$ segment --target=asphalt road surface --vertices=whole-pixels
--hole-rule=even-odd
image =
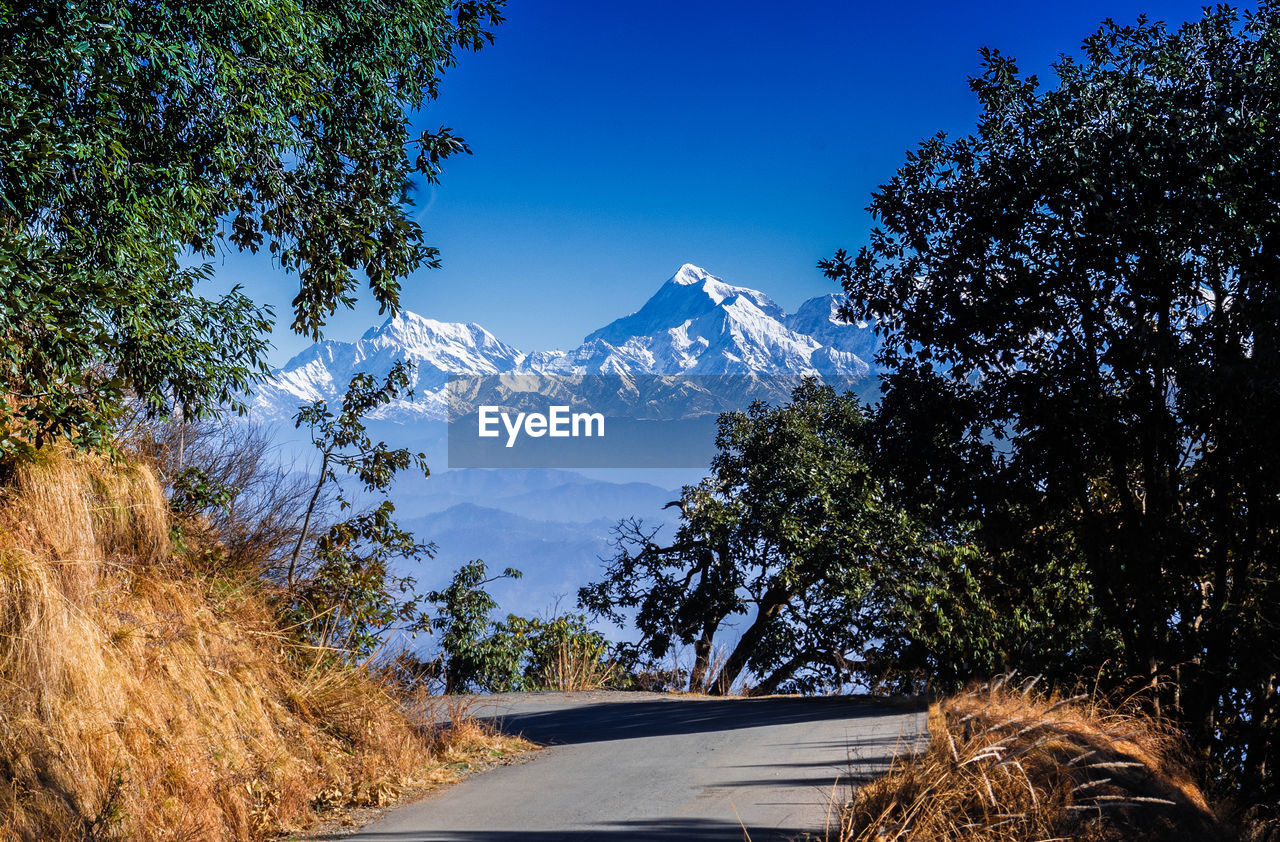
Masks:
[[[834,800],[846,801],[852,786],[884,769],[894,755],[914,747],[925,726],[923,712],[855,698],[704,699],[641,693],[588,692],[498,695],[479,699],[472,712],[550,748],[534,753],[527,762],[495,768],[394,811],[350,838],[370,842],[517,842],[583,842],[601,840],[660,842],[766,842],[822,833]]]

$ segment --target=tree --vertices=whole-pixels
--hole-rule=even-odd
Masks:
[[[427,630],[430,623],[420,607],[425,598],[414,591],[415,579],[393,573],[392,562],[432,557],[435,545],[420,543],[393,519],[395,507],[386,497],[398,472],[413,467],[428,476],[425,454],[372,442],[362,420],[370,412],[402,396],[409,395],[410,366],[397,361],[381,383],[367,373],[356,373],[347,387],[340,412],[335,414],[322,399],[299,409],[295,424],[309,427],[312,442],[321,455],[321,464],[286,571],[286,586],[296,600],[299,627],[333,647],[358,657],[371,653],[386,632],[398,623],[401,629],[413,633]],[[304,578],[300,579],[304,546],[314,537],[309,526],[326,486],[334,486],[334,502],[342,513],[353,507],[337,470],[356,479],[364,492],[378,494],[383,498],[377,506],[330,525],[314,542]]]
[[[517,647],[508,636],[495,635],[491,615],[499,605],[483,587],[502,578],[520,579],[521,571],[509,568],[499,575],[489,576],[484,561],[476,559],[459,568],[446,590],[428,593],[427,600],[439,606],[430,626],[440,635],[440,646],[443,659],[444,692],[448,694],[470,690],[501,692],[519,689],[523,655],[522,647]]]
[[[0,370],[6,395],[0,406],[0,456],[61,436],[83,447],[100,446],[129,392],[156,413],[198,417],[241,406],[237,396],[262,370],[271,315],[237,291],[209,300],[197,290],[214,255],[226,249],[268,250],[285,270],[300,275],[292,329],[315,339],[338,306],[352,306],[359,272],[383,311],[398,307],[400,280],[422,265],[436,265],[437,254],[405,211],[410,176],[436,180],[446,156],[469,149],[448,127],[409,136],[409,115],[436,97],[440,76],[463,50],[480,49],[501,17],[502,0],[397,0],[391,3],[277,0],[203,3],[74,0],[70,3],[38,2],[0,6]]]
[[[685,488],[678,504],[682,520],[671,544],[659,544],[656,529],[634,520],[622,521],[616,531],[618,552],[602,580],[580,591],[583,607],[621,623],[631,608],[649,657],[662,659],[677,645],[694,647],[689,687],[715,694],[728,692],[749,670],[757,679],[756,690],[838,688],[856,679],[888,679],[909,684],[926,668],[947,669],[940,656],[952,651],[939,643],[911,665],[902,632],[929,632],[928,615],[966,565],[963,544],[919,528],[904,509],[889,503],[891,478],[879,474],[870,455],[866,412],[854,396],[808,380],[795,390],[791,403],[776,407],[757,401],[748,412],[721,415],[711,475],[699,484]],[[715,646],[729,634],[736,616],[748,618],[720,667],[715,669]],[[971,623],[949,632],[966,641],[991,635],[978,630],[980,611]],[[965,647],[994,658],[990,645]],[[885,654],[893,651],[892,678]]]
[[[383,442],[374,443],[366,431],[363,420],[371,411],[403,396],[411,396],[410,381],[411,365],[397,360],[380,385],[371,374],[359,372],[353,376],[343,396],[341,411],[336,415],[329,409],[327,401],[321,399],[301,408],[295,417],[295,427],[307,426],[313,446],[319,451],[321,459],[313,492],[303,515],[302,527],[291,556],[286,576],[287,587],[293,588],[297,568],[317,505],[326,486],[339,484],[338,469],[356,477],[366,492],[388,492],[397,472],[415,466],[425,477],[430,474],[424,453],[413,453],[405,448],[390,448]],[[350,509],[350,503],[339,489],[337,500],[340,510]]]
[[[940,135],[923,143],[871,201],[879,225],[856,257],[842,251],[819,265],[849,293],[849,315],[876,320],[885,333],[884,444],[906,486],[933,491],[943,518],[978,524],[975,539],[987,556],[1004,565],[1006,587],[1018,589],[1018,570],[1060,568],[1084,573],[1088,600],[1074,645],[1030,653],[1076,673],[1106,667],[1113,681],[1138,674],[1158,689],[1158,700],[1181,717],[1231,781],[1250,797],[1277,799],[1274,757],[1280,734],[1280,566],[1280,453],[1269,437],[1280,425],[1280,150],[1280,6],[1265,1],[1251,14],[1218,7],[1176,31],[1142,20],[1130,27],[1108,22],[1084,43],[1084,58],[1058,61],[1056,87],[1044,88],[996,51],[983,51],[985,72],[971,83],[982,108],[974,134],[953,140]],[[1044,596],[1025,587],[1014,594],[1025,606]]]

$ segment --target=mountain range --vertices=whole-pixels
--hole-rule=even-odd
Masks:
[[[631,378],[648,375],[829,376],[855,381],[870,381],[878,339],[872,326],[842,320],[836,294],[809,299],[790,315],[763,292],[730,284],[693,264],[685,264],[636,311],[592,332],[575,350],[520,351],[477,324],[442,322],[404,310],[353,342],[321,341],[294,357],[257,390],[252,412],[266,421],[292,417],[299,405],[321,398],[335,400],[356,371],[382,376],[398,360],[414,362],[414,397],[384,406],[375,416],[393,422],[445,419],[447,407],[444,389],[450,375],[524,374],[570,376],[605,374]]]
[[[426,452],[433,471],[427,479],[407,472],[398,479],[392,494],[399,519],[439,547],[435,560],[401,570],[416,577],[422,590],[444,587],[453,571],[470,559],[483,558],[494,572],[509,566],[525,571],[522,580],[494,582],[492,592],[506,611],[529,613],[572,609],[577,588],[600,576],[602,559],[612,555],[611,528],[621,518],[640,518],[669,538],[677,514],[666,505],[679,497],[678,485],[698,481],[706,465],[671,475],[651,470],[609,470],[591,475],[554,469],[441,469],[446,462],[446,384],[451,375],[539,374],[583,379],[569,385],[581,391],[612,386],[588,375],[619,375],[626,390],[652,404],[675,408],[675,416],[705,418],[723,408],[720,398],[739,401],[737,409],[753,397],[784,398],[798,376],[820,375],[849,382],[866,398],[877,388],[872,365],[879,343],[873,327],[841,320],[837,295],[814,297],[789,314],[761,291],[733,285],[696,266],[685,264],[636,311],[592,332],[573,350],[518,350],[478,325],[442,322],[403,310],[354,342],[326,341],[315,344],[286,363],[255,394],[252,414],[305,457],[311,445],[290,421],[299,405],[321,398],[335,402],[355,372],[383,375],[399,360],[414,362],[414,398],[386,406],[367,426],[374,439]],[[709,397],[702,384],[719,379],[718,393]]]

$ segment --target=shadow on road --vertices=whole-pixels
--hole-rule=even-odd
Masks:
[[[648,699],[640,701],[613,701],[536,711],[523,710],[489,715],[477,710],[480,719],[509,734],[522,736],[542,744],[570,744],[673,735],[681,735],[843,719],[853,720],[914,712],[913,708],[884,706],[860,699],[838,698],[790,698],[703,700],[676,697],[671,699]]]
[[[475,830],[363,832],[359,837],[359,842],[521,842],[593,842],[606,838],[612,842],[744,842],[780,842],[807,838],[804,830],[792,828],[778,828],[744,827],[737,823],[698,819],[661,819],[655,820],[615,822],[607,826],[576,831],[493,831]]]
[[[406,809],[357,835],[359,842],[556,842],[742,842],[775,842],[816,838],[810,834],[849,788],[886,767],[893,757],[911,748],[897,734],[919,732],[919,707],[889,704],[862,698],[711,699],[643,694],[594,692],[587,694],[517,694],[474,699],[469,714],[504,732],[565,749],[541,754],[542,760],[500,770]]]

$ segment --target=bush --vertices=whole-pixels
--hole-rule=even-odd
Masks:
[[[610,658],[610,644],[602,634],[587,627],[585,617],[579,614],[558,616],[550,619],[529,619],[510,615],[506,622],[497,626],[496,634],[511,636],[516,650],[521,651],[524,660],[522,683],[525,689],[547,689],[563,691],[574,691],[598,689],[610,684],[618,674],[617,664]]]
[[[583,615],[563,615],[545,619],[509,615],[503,623],[490,620],[498,605],[483,586],[503,578],[520,578],[520,571],[509,568],[499,575],[489,576],[484,561],[475,559],[456,571],[450,585],[443,591],[430,592],[426,598],[437,605],[437,613],[430,626],[440,634],[439,669],[426,667],[416,658],[402,656],[393,663],[396,669],[421,679],[441,679],[444,693],[475,692],[507,692],[544,689],[570,691],[600,688],[612,682],[619,672],[610,655],[610,645],[603,635],[589,628]]]
[[[859,789],[842,817],[841,842],[870,842],[877,840],[982,842],[1065,839],[1119,842],[1124,839],[1151,842],[1196,842],[1224,838],[1226,833],[1187,770],[1183,739],[1164,722],[1136,710],[1115,710],[1083,696],[1063,698],[1035,692],[1034,681],[1016,687],[1002,679],[931,706],[928,721],[930,744],[922,753],[896,764],[889,773]]]
[[[283,582],[290,554],[296,544],[302,527],[302,514],[315,488],[306,474],[280,462],[276,445],[264,428],[251,423],[152,421],[139,412],[122,423],[118,438],[120,450],[153,467],[176,510],[176,523],[193,537],[205,530],[219,550],[217,561],[219,568],[254,573],[271,582]],[[331,495],[323,495],[317,502],[318,522],[324,524],[334,519]]]

